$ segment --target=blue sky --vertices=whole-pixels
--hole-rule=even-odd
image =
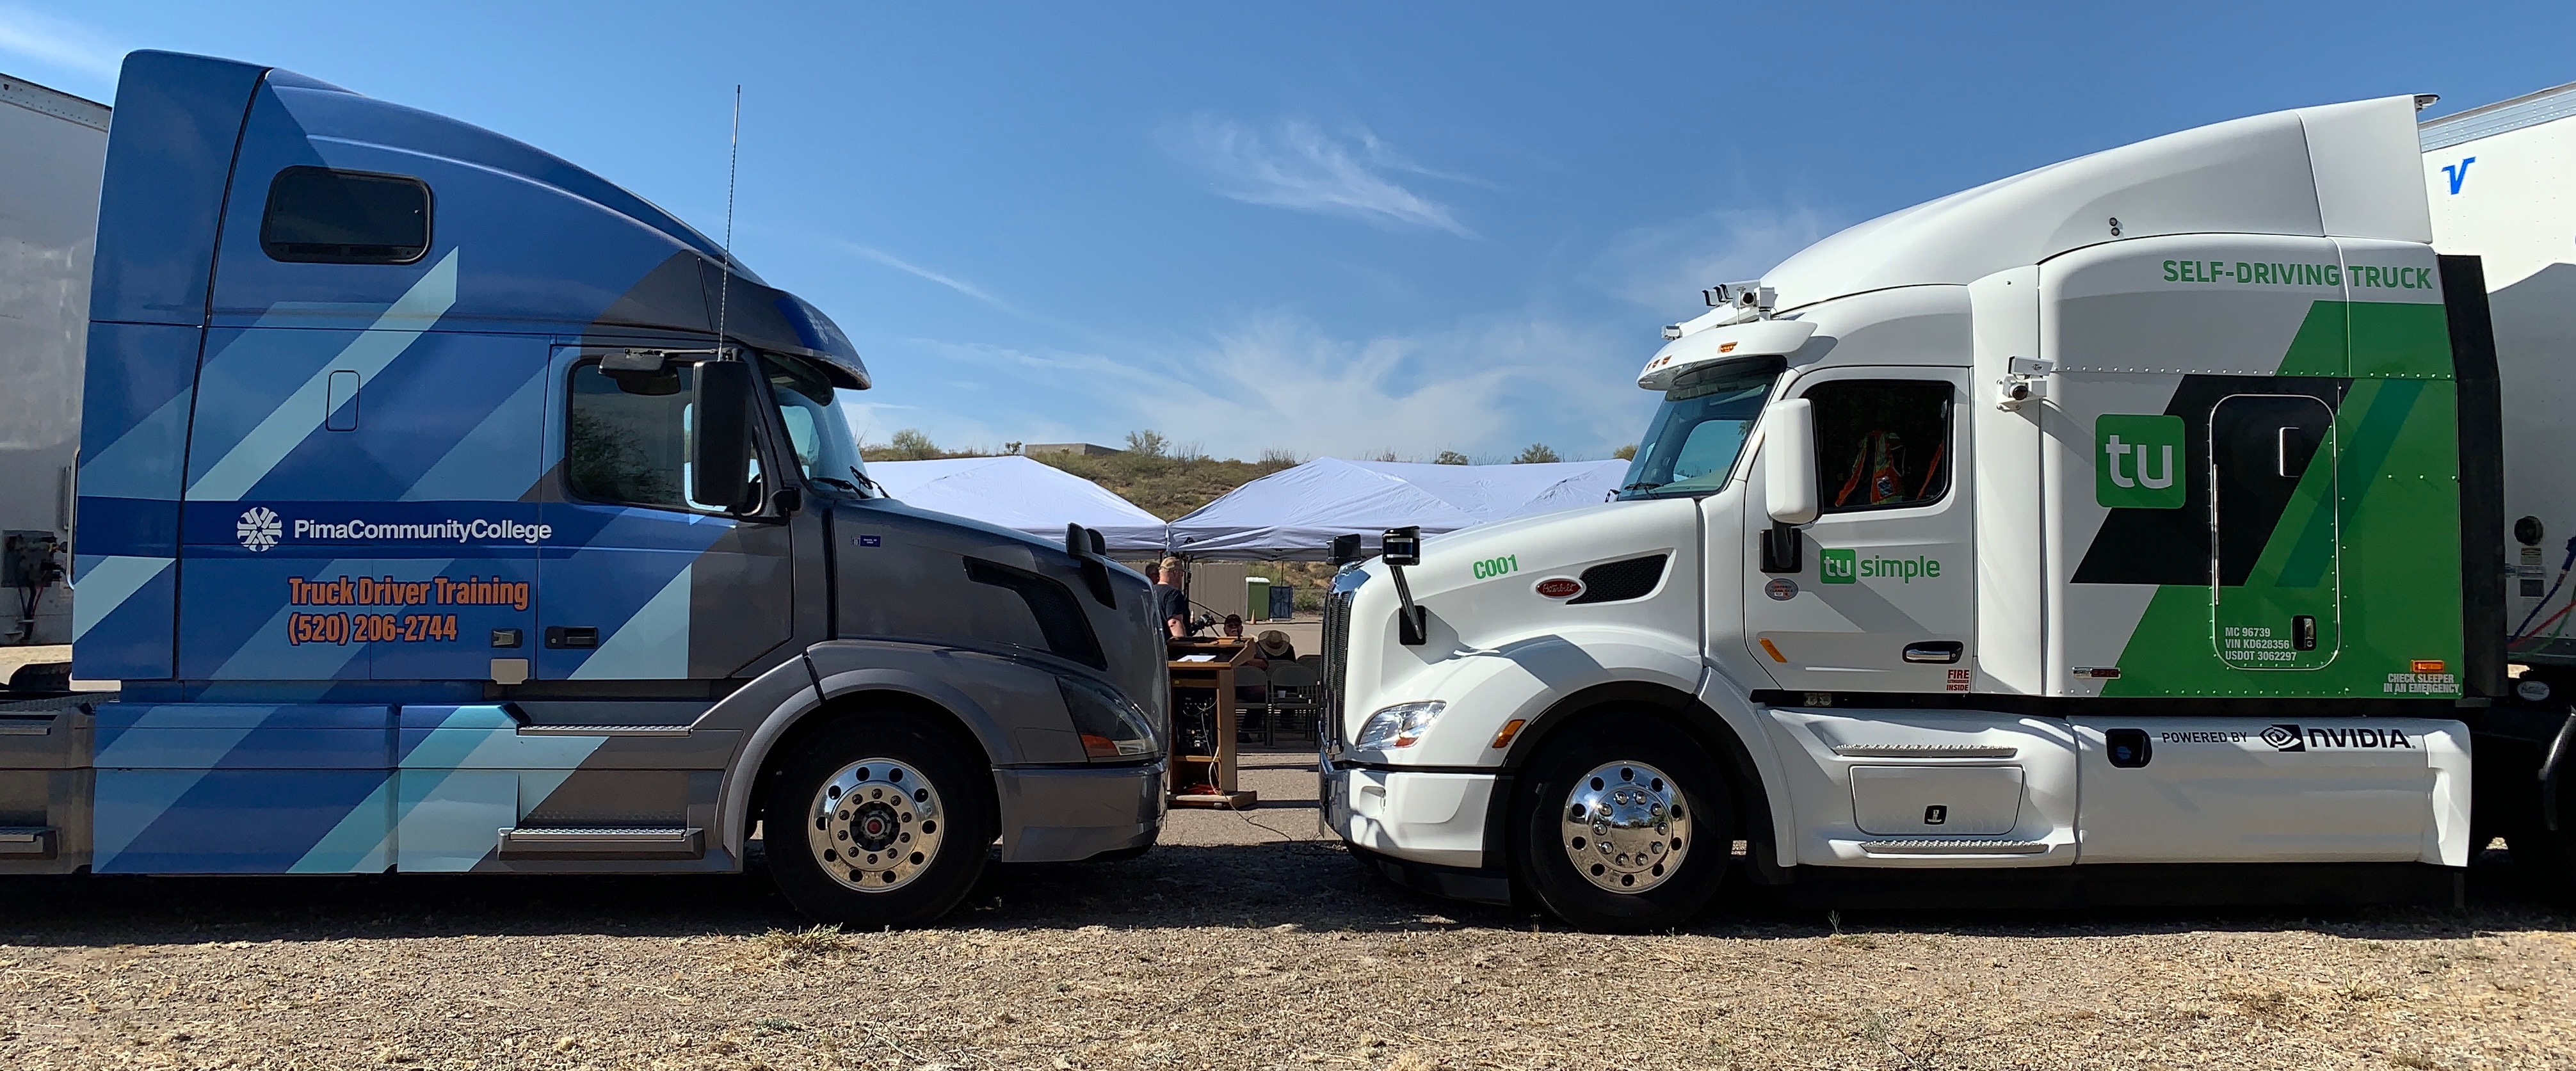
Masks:
[[[2051,161],[2214,120],[2315,103],[2407,92],[2442,93],[2435,115],[2576,79],[2576,6],[2403,4],[1913,5],[1043,5],[288,3],[232,10],[201,3],[0,0],[0,71],[111,101],[117,56],[139,46],[201,52],[286,67],[366,93],[466,119],[567,157],[721,235],[730,91],[745,86],[736,246],[754,269],[833,314],[871,360],[878,388],[849,397],[868,439],[917,426],[945,445],[1074,440],[1109,442],[1148,427],[1221,456],[1463,453],[1496,460],[1535,440],[1594,458],[1632,440],[1654,401],[1632,384],[1662,325],[1696,313],[1703,285],[1753,276],[1809,241],[1874,215]]]

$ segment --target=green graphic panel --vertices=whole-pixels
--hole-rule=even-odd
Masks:
[[[2279,369],[2281,375],[2333,375],[2348,364],[2356,378],[2332,417],[2331,436],[2305,470],[2240,586],[2162,585],[2156,590],[2120,658],[2120,676],[2103,682],[2102,695],[2123,697],[2456,696],[2463,647],[2456,403],[2442,306],[2318,302]],[[2290,660],[2305,672],[2253,672],[2260,659],[2227,656],[2225,629],[2238,628],[2237,640],[2278,640],[2278,633],[2245,636],[2246,628],[2277,630],[2300,615],[2316,616],[2319,635],[2313,665]]]
[[[2348,356],[2349,350],[2347,302],[2319,301],[2312,304],[2279,367],[2277,374],[2285,376],[2316,376],[2339,377],[2348,375]],[[2447,365],[2447,347],[2444,356]]]
[[[2351,375],[2362,377],[2450,379],[2452,374],[2452,357],[2448,340],[2447,318],[2443,306],[2436,304],[2352,303],[2346,306],[2351,337],[2350,358]]]
[[[2179,471],[2189,452],[2186,447],[2187,423],[2179,416],[2108,414],[2097,417],[2094,461],[2097,504],[2110,508],[2178,509],[2186,504],[2188,478]]]

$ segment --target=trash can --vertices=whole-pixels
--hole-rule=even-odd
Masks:
[[[1249,619],[1257,621],[1266,619],[1272,606],[1270,591],[1272,586],[1270,579],[1255,576],[1246,579],[1246,605]]]

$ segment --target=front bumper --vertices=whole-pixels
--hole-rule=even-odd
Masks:
[[[1146,766],[1001,768],[994,771],[1002,822],[1002,860],[1006,862],[1079,862],[1105,853],[1147,847],[1156,840],[1164,821],[1166,764],[1159,761]]]
[[[1437,866],[1476,869],[1486,867],[1486,828],[1496,777],[1489,773],[1424,772],[1366,768],[1325,762],[1319,770],[1320,819],[1326,828],[1354,847],[1396,859]]]

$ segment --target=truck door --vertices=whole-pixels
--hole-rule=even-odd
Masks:
[[[1934,367],[1849,367],[1818,370],[1800,377],[1783,395],[1813,402],[1821,517],[1803,530],[1797,570],[1767,571],[1758,547],[1770,522],[1758,505],[1746,511],[1745,614],[1751,657],[1787,689],[1827,692],[1966,692],[1972,679],[1973,527],[1965,485],[1967,437],[1955,415],[1966,396],[1966,370]],[[1757,462],[1750,503],[1760,503],[1763,466]]]
[[[2214,575],[2212,601],[2219,658],[2239,670],[2308,670],[2331,663],[2340,645],[2338,523],[2333,410],[2321,399],[2304,395],[2240,394],[2223,398],[2212,408],[2210,422]]]
[[[705,367],[680,355],[651,372],[604,371],[599,348],[563,346],[556,354],[560,422],[550,432],[557,496],[542,512],[550,529],[539,564],[539,634],[533,638],[537,680],[643,681],[724,679],[789,638],[795,606],[788,526],[737,515],[726,504],[694,501],[692,468],[696,437],[709,428],[756,424],[757,411],[715,414],[707,399]]]

